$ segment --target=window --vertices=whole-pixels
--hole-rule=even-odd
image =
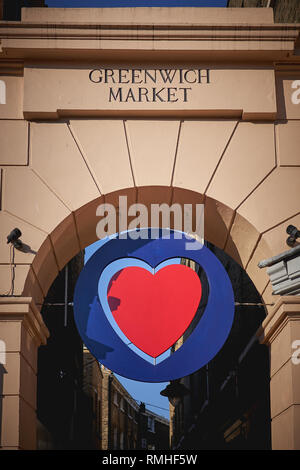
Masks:
[[[122,449],[124,449],[124,432],[121,432],[120,437],[120,449],[124,450]]]
[[[2,80],[0,80],[0,104],[6,104],[6,85],[4,81]]]
[[[120,408],[123,412],[124,410],[124,399],[122,396],[120,399]]]
[[[155,431],[155,421],[153,417],[149,416],[148,417],[148,431],[150,431],[154,433]]]
[[[114,428],[113,437],[113,445],[114,449],[117,449],[118,437],[118,432],[116,427]]]
[[[114,395],[113,401],[116,406],[118,406],[118,395],[116,391],[115,390]]]
[[[141,440],[141,445],[142,449],[146,449],[147,447],[147,440],[143,438]]]
[[[6,343],[2,340],[0,340],[0,364],[1,364],[5,365],[6,363]]]

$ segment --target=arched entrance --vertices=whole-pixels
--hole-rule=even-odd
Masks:
[[[127,11],[121,19],[119,11],[105,13],[112,35],[107,34],[107,24],[100,30],[86,25],[90,13],[83,11],[79,22],[73,12],[27,9],[19,26],[24,37],[20,45],[13,25],[5,24],[3,46],[6,56],[1,58],[1,72],[6,88],[6,102],[0,108],[3,155],[1,159],[1,237],[3,241],[14,227],[21,228],[25,251],[15,251],[13,260],[4,241],[1,246],[0,259],[2,295],[0,303],[2,337],[6,345],[7,358],[3,373],[1,444],[3,448],[34,448],[36,351],[39,344],[45,342],[48,334],[38,311],[51,284],[59,272],[76,253],[96,240],[96,208],[103,202],[112,203],[117,208],[120,195],[127,195],[128,203],[159,204],[205,204],[205,239],[225,251],[245,269],[265,303],[268,315],[260,335],[270,342],[275,339],[279,325],[298,315],[296,298],[279,298],[273,295],[268,275],[258,267],[258,262],[286,250],[285,231],[287,224],[299,225],[299,163],[295,146],[299,129],[300,109],[291,103],[292,84],[299,76],[299,66],[293,53],[299,30],[298,25],[282,26],[274,24],[268,12],[264,15],[265,26],[261,25],[261,11],[251,18],[219,12],[220,27],[208,28],[211,18],[206,11],[195,20],[195,12],[186,10],[186,26],[177,23],[171,14],[167,40],[165,30],[155,9],[150,10],[157,34],[149,36],[147,11],[134,13],[138,28]],[[107,77],[105,85],[113,85],[108,81],[169,80],[160,70],[174,70],[174,80],[189,82],[197,77],[199,88],[189,87],[195,95],[192,101],[171,102],[176,99],[170,86],[164,91],[170,99],[164,102],[153,91],[156,101],[139,100],[127,90],[127,98],[113,101],[106,101],[105,90],[89,79],[89,72],[96,69],[99,77]],[[277,343],[273,367],[275,404],[273,409],[275,446],[287,445],[280,430],[283,422],[295,446],[294,407],[300,390],[293,388],[293,370],[283,370],[289,377],[290,388],[282,402],[278,397],[280,381],[277,374],[284,362]],[[58,22],[66,31],[49,39],[48,21]],[[32,41],[32,28],[36,28],[37,16],[41,30]],[[95,62],[107,60],[108,66],[99,71]],[[290,342],[285,340],[285,355],[290,358]],[[124,47],[130,64],[124,64]],[[187,29],[190,35],[190,42],[183,37]],[[249,44],[245,52],[245,28]],[[110,64],[111,50],[116,63]],[[282,414],[288,407],[291,415]],[[261,42],[261,33],[268,39]]]
[[[96,215],[96,209],[105,197],[99,197],[70,215],[44,240],[31,265],[24,286],[24,297],[1,299],[1,307],[6,309],[6,319],[14,318],[13,322],[9,322],[15,334],[17,327],[21,333],[19,346],[21,354],[25,354],[24,347],[27,349],[26,353],[31,355],[32,366],[36,368],[36,360],[37,346],[41,341],[45,344],[47,334],[38,310],[42,305],[44,296],[58,273],[79,250],[97,240],[95,228],[99,219]],[[230,226],[229,219],[233,217],[234,211],[220,203],[206,197],[205,210],[205,238],[222,248],[243,266],[253,278],[253,269],[260,273],[255,262],[251,262],[251,256],[247,262],[242,262],[244,246],[248,248],[250,242],[249,238],[244,238],[245,233],[255,233],[254,228],[240,216],[239,220],[243,223],[240,230],[244,237],[240,239],[240,249],[238,244],[233,244],[228,227]],[[108,194],[105,198],[106,202],[118,201],[119,195],[127,195],[129,200],[134,200],[138,191],[140,195],[139,201],[148,205],[152,200],[149,195],[155,194],[155,202],[160,203],[167,202],[192,203],[203,202],[203,196],[188,190],[160,186],[154,187],[133,188]],[[35,400],[35,391],[34,384],[36,380],[34,369],[29,366],[27,371],[23,370],[23,374],[20,378],[21,391],[29,396],[32,400],[34,412]],[[25,428],[21,435],[27,439],[31,434],[33,441],[25,441],[25,447],[34,448],[35,412],[23,419]],[[268,279],[265,279],[265,284],[258,285],[261,291],[262,296],[267,295]],[[271,309],[275,301],[270,296],[265,297],[266,309]],[[272,251],[268,247],[259,258],[269,257]],[[19,220],[18,226],[22,225],[21,229],[24,233],[23,223]],[[12,317],[8,317],[7,309],[11,311]],[[18,397],[21,407],[23,399]],[[12,427],[11,422],[8,429]],[[20,415],[20,420],[24,418]]]

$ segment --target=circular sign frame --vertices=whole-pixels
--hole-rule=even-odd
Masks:
[[[189,375],[204,366],[217,354],[224,344],[230,332],[234,317],[234,296],[230,280],[226,271],[221,263],[209,249],[199,242],[180,232],[182,236],[178,238],[178,233],[170,230],[167,237],[165,232],[160,231],[157,239],[151,239],[151,228],[139,230],[146,233],[138,239],[124,238],[124,234],[111,239],[95,252],[85,265],[79,276],[75,289],[74,298],[74,310],[75,322],[84,343],[97,360],[107,368],[122,376],[138,381],[149,382],[164,382],[177,379]],[[98,281],[104,269],[111,263],[121,258],[127,258],[130,267],[130,258],[139,259],[145,262],[154,268],[163,261],[173,258],[188,258],[199,264],[205,272],[209,286],[209,291],[207,303],[204,313],[192,332],[180,348],[158,364],[152,365],[137,354],[125,344],[112,327],[105,314],[98,295]],[[186,243],[193,244],[193,249],[186,250]]]

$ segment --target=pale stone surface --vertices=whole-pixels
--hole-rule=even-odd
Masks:
[[[23,77],[13,76],[0,76],[0,80],[4,81],[6,90],[5,94],[6,94],[5,104],[0,104],[0,119],[24,119],[22,110],[23,102]]]
[[[19,392],[22,397],[33,409],[35,411],[37,405],[36,401],[37,389],[37,383],[36,370],[33,370],[31,366],[26,361],[22,355],[20,358],[20,388]]]
[[[265,257],[268,257],[267,253],[270,253],[270,249],[264,240],[260,239],[246,269],[247,273],[252,280],[256,288],[260,294],[264,291],[269,281],[269,278],[265,270],[261,270],[258,266],[259,261]]]
[[[112,70],[114,79],[95,83],[89,79],[90,72],[95,69],[88,66],[68,68],[26,66],[24,70],[24,117],[29,118],[56,118],[60,116],[103,116],[134,115],[144,116],[146,112],[155,113],[159,120],[160,112],[178,116],[178,110],[193,115],[206,117],[242,117],[246,119],[259,119],[276,116],[275,83],[274,71],[268,67],[246,69],[232,66],[221,68],[217,66],[211,66],[209,74],[209,84],[206,77],[199,82],[197,65],[192,66],[193,73],[187,76],[188,81],[183,81],[176,66],[174,78],[172,77],[174,66],[162,68],[171,72],[171,78],[166,78],[166,73],[161,76],[161,63],[154,63],[148,68],[153,76],[155,69],[159,72],[154,82],[139,76],[138,83],[133,83],[125,77],[120,85],[117,70],[133,70],[132,63],[114,66],[102,61],[101,68]],[[182,70],[186,73],[191,68],[183,65]],[[144,70],[148,65],[142,64],[137,70]],[[140,96],[140,88],[143,93],[147,91],[147,96]],[[162,45],[162,41],[158,41],[161,47],[167,47]]]
[[[35,370],[35,362],[36,356],[32,356],[27,352],[31,352],[30,348],[33,350],[42,343],[42,344],[46,344],[46,339],[49,335],[49,332],[44,323],[41,315],[31,297],[15,296],[10,296],[6,297],[0,297],[0,318],[2,325],[4,321],[6,327],[9,323],[14,326],[7,329],[8,335],[15,335],[17,339],[21,341],[19,344],[15,343],[10,339],[11,346],[14,345],[13,349],[8,352],[21,352],[22,354],[33,370]],[[21,328],[21,335],[20,333],[20,324],[28,334],[27,336]]]
[[[299,404],[300,400],[300,392],[299,367],[298,365],[293,364],[291,360],[290,360],[282,366],[276,373],[272,378],[271,383],[271,415],[272,417],[276,416],[280,413],[285,410],[292,405]],[[282,384],[286,384],[283,388]]]
[[[223,249],[225,245],[229,229],[233,220],[234,214],[232,209],[218,201],[214,201],[216,200],[206,197],[205,200],[204,227],[205,239],[206,239],[220,248]],[[231,256],[240,264],[240,258],[237,252]]]
[[[29,224],[9,214],[4,211],[0,211],[0,236],[3,241],[0,245],[0,263],[10,263],[10,245],[6,243],[7,235],[15,228],[19,228],[22,233],[20,239],[24,245],[25,252],[15,249],[15,263],[30,264],[33,260],[35,255],[46,237],[45,233]]]
[[[290,121],[292,120],[282,123],[277,123],[275,126],[276,134],[277,154],[280,167],[281,166],[300,166],[300,154],[299,150],[300,146],[300,121]],[[296,106],[300,107],[300,104]]]
[[[84,206],[76,211],[75,212],[75,218],[78,234],[80,244],[80,248],[83,249],[87,246],[93,243],[97,240],[96,229],[97,224],[100,219],[96,217],[96,210],[99,205],[104,203],[104,196],[99,198]]]
[[[71,128],[78,140],[79,145],[81,146],[100,189],[103,194],[124,188],[131,187],[133,182],[123,120],[71,120]]]
[[[40,314],[31,298],[19,297],[0,298],[0,319],[1,331],[6,334],[0,338],[7,341],[7,351],[5,365],[0,365],[3,376],[3,395],[1,400],[2,422],[0,447],[7,448],[36,449],[36,379],[37,357],[37,348],[41,343],[45,344],[46,340],[49,334]]]
[[[279,334],[275,337],[271,344],[270,365],[270,377],[272,378],[275,373],[286,363],[290,360],[292,354],[291,343],[292,345],[291,336],[291,325],[288,321],[281,330]]]
[[[28,272],[25,283],[24,284],[24,288],[22,293],[25,297],[26,296],[32,297],[35,303],[38,307],[39,309],[42,305],[44,300],[44,294],[41,287],[39,283],[39,281],[32,267],[33,266],[31,266]]]
[[[196,204],[203,205],[205,200],[204,196],[196,192],[192,191],[187,191],[181,188],[173,187],[171,190],[171,205],[175,204],[179,204],[182,209],[183,219],[184,217],[185,209],[184,205],[187,204],[192,205],[193,210],[192,213],[192,223],[193,225],[192,230],[195,230],[196,224]],[[165,191],[164,197],[167,204],[170,197],[170,192]],[[204,208],[201,206],[201,210]],[[205,229],[205,223],[204,225],[204,231]]]
[[[204,193],[233,131],[237,122],[224,120],[220,121],[216,120],[209,121],[201,120],[199,121],[184,121],[181,127],[173,184],[180,187]]]
[[[272,286],[270,282],[268,282],[268,284],[262,294],[262,298],[266,305],[266,309],[267,313],[271,311],[272,311],[273,306],[275,305],[279,298],[279,296],[278,295],[274,295],[273,292]]]
[[[119,196],[126,196],[127,200],[127,207],[137,202],[137,188],[130,188],[119,191],[110,193],[99,198],[82,207],[74,213],[75,218],[76,228],[79,238],[80,248],[82,249],[98,240],[98,236],[96,230],[98,224],[102,217],[96,214],[99,206],[103,204],[110,204],[114,206],[116,215],[116,229],[118,232],[119,222]]]
[[[13,291],[14,295],[22,295],[26,278],[30,269],[30,265],[22,265],[20,264],[15,266],[15,276],[13,284]],[[11,295],[12,289],[11,291],[12,283],[12,269],[10,265],[0,264],[0,294],[3,295],[9,292]]]
[[[163,185],[168,186],[171,184],[171,180],[174,163],[179,127],[179,121],[139,121],[131,120],[126,122],[130,155],[132,162],[134,178],[137,186],[150,185]]]
[[[213,25],[198,24],[196,28],[180,23],[168,26],[156,24],[154,28],[146,24],[139,25],[130,23],[124,24],[107,23],[104,28],[99,28],[99,23],[65,23],[56,21],[53,28],[49,28],[47,23],[40,23],[37,28],[35,23],[26,22],[16,25],[4,25],[3,30],[2,47],[6,58],[13,58],[17,50],[23,59],[34,49],[34,57],[44,61],[46,49],[48,59],[63,59],[70,58],[99,63],[99,49],[105,58],[110,61],[113,57],[123,62],[129,51],[132,59],[140,63],[145,61],[145,50],[149,54],[148,58],[153,61],[157,60],[157,52],[161,52],[160,56],[167,64],[170,60],[179,58],[184,62],[191,61],[208,63],[215,59],[222,62],[227,61],[231,64],[238,58],[245,64],[247,60],[257,60],[259,65],[264,61],[269,65],[273,61],[289,58],[295,49],[295,44],[298,34],[298,25],[280,25],[282,24],[252,26],[248,25],[225,24]],[[269,98],[269,93],[264,97]]]
[[[26,168],[18,167],[12,167],[4,169],[3,180],[3,209],[4,209],[47,233],[52,231],[70,212],[62,202],[58,198],[41,180],[34,172]]]
[[[281,224],[263,234],[262,238],[266,241],[270,248],[272,256],[275,256],[289,249],[289,247],[286,242],[288,235],[286,232],[287,225],[293,225],[300,228],[300,214],[296,215],[296,216],[286,220]]]
[[[30,364],[31,367],[34,372],[37,373],[37,368],[38,364],[37,361],[38,351],[36,347],[32,347],[32,337],[29,332],[27,328],[23,325],[25,324],[23,322],[20,326],[21,330],[21,340],[20,344],[21,346],[20,350],[21,354],[25,359],[28,364]]]
[[[1,150],[0,157],[0,165],[28,165],[28,124],[26,121],[12,120],[4,120],[1,122],[0,133]],[[1,111],[1,104],[0,109]]]
[[[105,195],[104,198],[105,203],[110,204],[115,207],[116,211],[117,218],[116,225],[116,231],[122,231],[127,229],[129,222],[136,216],[130,217],[132,216],[127,216],[127,224],[126,228],[119,225],[119,221],[120,207],[120,196],[125,197],[126,195],[127,207],[127,212],[131,205],[136,203],[138,198],[138,188],[130,188],[119,191],[110,193]],[[97,216],[97,222],[101,219]],[[124,211],[126,212],[125,204],[124,206]],[[121,224],[122,226],[122,221]]]
[[[275,166],[274,128],[273,124],[238,123],[239,124],[227,148],[219,166],[208,189],[207,194],[215,199],[219,200],[226,204],[233,209],[237,208],[249,194],[268,174]]]
[[[290,360],[295,348],[292,348],[292,345],[295,340],[300,340],[300,321],[287,321],[282,328],[277,336],[276,335],[271,344],[270,367],[270,373],[271,377],[286,363]],[[294,369],[295,373],[297,373],[297,369]]]
[[[295,448],[295,433],[294,412],[294,407],[290,407],[279,415],[272,419],[272,450],[292,450],[299,449],[299,446]]]
[[[299,449],[299,417],[300,385],[299,364],[295,364],[291,357],[296,350],[292,347],[294,339],[299,339],[300,327],[299,319],[300,305],[299,296],[287,295],[289,296],[279,296],[275,305],[263,322],[258,334],[262,343],[270,345],[270,353],[271,379],[270,384],[271,406],[272,428],[272,449]]]
[[[294,88],[293,86],[294,82],[299,81],[299,72],[289,73],[277,73],[277,100],[279,108],[279,119],[300,119],[300,104],[294,103],[292,99],[294,97],[298,101],[300,94],[296,91],[300,89],[299,84]],[[296,92],[296,96],[294,94]]]
[[[4,321],[2,322],[1,323],[1,335],[0,339],[6,338],[5,339],[5,346],[6,352],[14,352],[19,351],[19,349],[21,341],[21,321],[10,322],[8,321]]]
[[[276,168],[266,179],[248,198],[237,211],[261,232],[264,232],[290,218],[299,212],[299,190],[300,168]]]
[[[60,270],[80,251],[79,238],[78,240],[77,227],[76,229],[74,214],[72,213],[52,232],[50,236],[55,254],[56,259]]]
[[[19,352],[8,352],[6,356],[5,372],[3,375],[3,395],[21,395],[32,407],[36,407],[36,376],[34,371],[21,355]]]
[[[54,192],[66,205],[71,210],[75,210],[91,200],[99,197],[99,191],[75,142],[66,124],[64,123],[33,123],[31,126],[31,164],[33,169]]]
[[[47,237],[40,249],[38,254],[35,258],[32,264],[32,267],[37,278],[40,286],[45,297],[52,283],[58,275],[59,270],[51,242],[49,237]]]
[[[26,62],[25,77],[1,74],[6,86],[6,104],[0,104],[0,118],[15,122],[2,121],[3,165],[25,165],[25,138],[24,118],[45,120],[31,123],[31,168],[6,167],[2,169],[0,276],[1,288],[10,289],[10,270],[5,236],[16,225],[22,230],[24,240],[39,254],[16,252],[15,293],[33,296],[40,305],[57,273],[76,252],[96,240],[97,206],[104,201],[118,206],[119,194],[128,195],[128,202],[157,203],[205,203],[205,233],[208,240],[226,251],[246,269],[266,304],[276,302],[266,271],[258,268],[258,261],[280,253],[286,241],[285,227],[290,223],[299,226],[299,153],[299,137],[300,105],[292,104],[293,82],[300,79],[298,72],[277,73],[277,103],[280,114],[276,115],[274,70],[272,64],[291,69],[293,50],[299,27],[272,25],[272,10],[244,8],[231,10],[223,9],[124,9],[87,10],[63,9],[24,9],[21,24],[3,26],[1,43],[2,71],[9,66],[12,73],[16,57],[21,75],[23,60],[33,56],[35,64]],[[34,406],[34,378],[25,383],[30,371],[36,371],[37,344],[46,337],[38,312],[27,316],[20,329],[21,305],[10,305],[4,315],[12,315],[12,321],[1,323],[1,332],[10,345],[8,367],[16,372],[5,379],[5,390],[17,394],[3,397],[1,446],[15,448],[34,448],[36,421]],[[145,67],[170,69],[170,63],[181,68],[211,63],[211,84],[191,84],[193,100],[180,102],[136,102],[132,98],[121,103],[107,101],[108,87],[88,81],[91,67],[99,67],[99,52],[102,67],[122,68]],[[300,426],[300,375],[289,359],[289,342],[300,337],[297,316],[287,326],[269,309],[263,333],[272,337],[274,347],[271,351],[272,381],[271,385],[273,422],[273,448],[300,448]],[[276,125],[277,164],[281,167],[275,169],[274,126],[273,122],[263,123],[262,119],[282,119]],[[9,149],[10,128],[22,128],[22,138],[15,139]],[[233,130],[235,119],[257,122],[240,122],[219,165],[219,160]],[[172,180],[180,121],[182,123],[174,176]],[[20,389],[26,400],[18,395],[18,381],[22,378],[23,384]],[[98,28],[100,22],[115,23],[108,28]],[[20,356],[22,373],[17,376],[20,366],[16,362]],[[243,66],[233,64],[233,60],[243,60]],[[222,26],[212,25],[212,16]],[[49,28],[48,22],[58,23],[55,28]],[[44,122],[57,117],[61,122]],[[132,178],[129,156],[134,169]],[[126,117],[126,133],[122,122]],[[23,110],[23,82],[25,98]],[[71,127],[66,123],[71,116]],[[278,315],[284,315],[284,306]],[[13,137],[21,134],[14,130]]]
[[[256,23],[273,24],[273,14],[271,9],[265,9],[255,8],[247,9],[233,8],[229,9],[219,8],[194,8],[140,7],[135,8],[80,8],[80,20],[78,17],[78,8],[60,8],[59,10],[52,8],[33,8],[22,8],[22,21],[61,21],[65,22],[82,21],[90,23],[97,22],[123,22],[138,23],[142,22],[160,24],[169,24],[181,22],[186,24],[205,23],[225,23],[233,24],[250,23],[258,24]]]
[[[14,447],[19,448],[19,412],[20,400],[18,396],[6,396],[8,395],[2,397],[2,418],[1,441],[1,446],[9,448],[10,447]]]
[[[148,187],[137,187],[137,202],[146,205],[149,211],[151,211],[151,204],[157,204],[164,203],[171,204],[173,192],[171,187],[165,186],[150,186]]]
[[[20,352],[6,352],[6,361],[4,365],[5,371],[3,375],[3,395],[18,395],[20,391]]]
[[[261,327],[258,331],[258,336],[260,336],[260,340],[265,344],[271,344],[277,332],[278,327],[283,327],[284,322],[291,317],[295,321],[299,315],[300,304],[300,300],[299,296],[287,295],[289,296],[276,296],[276,300],[275,304],[270,313],[264,320]],[[278,333],[281,332],[279,328]]]
[[[203,204],[205,200],[205,199],[204,195],[203,195],[198,192],[176,187],[172,187],[171,190],[172,192],[171,203],[177,203],[182,205],[187,204]],[[166,202],[168,201],[169,195],[166,194]]]
[[[237,213],[236,213],[228,238],[225,248],[226,253],[235,259],[238,257],[240,258],[240,264],[244,267],[246,266],[255,247],[257,243],[259,238],[259,234],[255,228],[246,220]]]

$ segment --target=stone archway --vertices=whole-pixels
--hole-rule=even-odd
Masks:
[[[46,341],[47,333],[39,313],[44,298],[53,280],[70,259],[83,248],[96,240],[96,209],[101,202],[109,202],[117,207],[120,194],[128,196],[128,204],[140,202],[148,206],[152,203],[205,203],[205,238],[226,252],[244,267],[265,302],[267,310],[271,310],[274,304],[268,277],[257,265],[259,261],[283,250],[285,239],[283,235],[287,223],[298,223],[296,203],[289,204],[286,213],[283,200],[290,191],[297,193],[294,171],[276,166],[266,169],[267,174],[261,174],[261,169],[250,158],[250,151],[243,165],[250,164],[254,174],[249,182],[246,174],[247,197],[230,171],[232,157],[237,162],[240,146],[235,147],[234,135],[239,125],[243,128],[243,123],[230,123],[230,133],[227,121],[217,123],[208,121],[132,121],[135,132],[130,134],[131,144],[127,145],[124,121],[83,121],[83,128],[88,126],[92,138],[97,140],[102,125],[119,129],[118,145],[123,144],[120,149],[103,154],[102,167],[93,167],[92,149],[87,150],[83,139],[74,138],[69,122],[51,123],[30,123],[30,162],[28,166],[12,166],[3,168],[3,194],[2,229],[4,238],[15,225],[21,229],[23,242],[31,248],[25,253],[16,253],[14,293],[22,297],[1,298],[1,318],[9,319],[14,337],[18,328],[19,344],[14,346],[30,364],[26,370],[22,361],[18,362],[20,374],[11,383],[9,397],[4,389],[3,411],[10,417],[13,409],[19,409],[19,414],[15,414],[15,427],[10,420],[8,436],[2,433],[3,447],[34,448],[36,353],[39,344]],[[203,194],[192,190],[197,185],[196,170],[203,179],[202,166],[206,170],[212,152],[217,152],[214,165],[206,176],[206,183],[210,189]],[[197,134],[203,125],[203,137],[212,129],[211,142],[204,157],[199,159],[198,152],[191,158],[193,149],[197,148]],[[269,153],[274,158],[273,124],[250,124],[250,128],[269,136]],[[256,207],[273,206],[279,205],[275,218],[262,217]],[[151,154],[143,153],[145,135],[151,135]],[[227,136],[220,145],[212,137],[223,133]],[[287,189],[280,196],[274,190],[279,183]],[[185,133],[194,140],[194,147],[186,146]],[[131,187],[123,189],[126,172]],[[142,165],[153,153],[155,159],[149,164]],[[221,203],[210,195],[219,195],[224,198]],[[158,163],[164,159],[168,161],[161,170]],[[102,172],[101,190],[106,194],[99,195],[99,183]],[[191,161],[180,168],[182,158]],[[225,172],[226,185],[218,172]],[[116,145],[113,139],[114,132],[107,145]],[[223,203],[232,200],[232,208]],[[13,365],[7,363],[7,374]],[[215,134],[215,126],[219,127],[220,133]],[[8,427],[4,419],[2,429]],[[123,169],[118,172],[119,161]],[[10,266],[2,265],[6,272]],[[164,130],[163,140],[160,127]]]
[[[96,210],[99,205],[105,203],[113,204],[118,214],[119,196],[127,196],[128,204],[136,202],[143,204],[150,209],[150,204],[180,204],[183,208],[183,204],[204,204],[205,210],[204,214],[205,224],[205,239],[224,251],[228,254],[243,267],[255,283],[255,271],[259,272],[258,267],[251,264],[252,255],[251,250],[251,242],[255,250],[254,238],[258,241],[261,237],[252,225],[241,216],[234,229],[242,234],[239,239],[233,240],[230,234],[230,229],[236,216],[233,210],[221,203],[210,198],[192,191],[181,188],[176,188],[160,186],[143,186],[145,187],[123,189],[95,199],[67,217],[46,238],[33,260],[31,268],[25,281],[23,294],[34,298],[36,305],[41,305],[42,301],[58,272],[82,249],[97,241],[96,226],[100,219],[96,214]],[[271,249],[266,243],[260,257],[270,257]],[[257,284],[261,294],[265,293],[266,285]],[[266,308],[273,303],[266,297]],[[253,238],[244,236],[244,234],[252,233]],[[248,250],[248,258],[244,251]]]
[[[299,166],[280,166],[276,159],[275,125],[271,123],[249,123],[227,120],[108,120],[95,119],[36,123],[7,122],[8,130],[12,127],[30,148],[29,165],[3,166],[3,190],[1,218],[2,238],[6,236],[14,226],[20,226],[23,233],[22,240],[32,248],[26,253],[16,253],[15,295],[32,295],[39,305],[53,278],[67,261],[67,254],[72,246],[70,256],[96,238],[88,232],[89,217],[95,217],[96,206],[103,201],[117,203],[119,194],[128,194],[128,204],[135,202],[146,203],[205,202],[205,214],[206,238],[242,264],[267,303],[271,303],[267,275],[256,266],[260,260],[272,256],[285,249],[285,226],[290,223],[297,224],[299,216],[297,200]],[[9,253],[3,245],[1,256],[4,289],[9,287]],[[71,234],[70,248],[65,246],[64,230]],[[42,264],[46,256],[48,264],[47,274],[43,273]],[[29,286],[35,285],[35,293]]]
[[[299,132],[300,108],[291,98],[299,92],[292,85],[299,79],[298,26],[274,24],[271,9],[215,9],[213,16],[211,9],[154,9],[84,9],[80,10],[24,9],[21,22],[1,25],[1,82],[6,91],[5,103],[0,99],[1,172],[0,213],[0,269],[1,291],[0,304],[1,334],[7,348],[7,359],[3,376],[2,425],[1,442],[2,448],[34,448],[36,349],[48,336],[39,311],[51,282],[72,256],[95,240],[96,207],[103,201],[117,204],[119,194],[127,194],[129,203],[200,202],[205,204],[205,237],[235,259],[245,268],[265,303],[268,314],[261,336],[277,338],[277,327],[298,310],[283,299],[272,309],[275,301],[267,274],[257,266],[258,262],[286,250],[285,228],[288,224],[299,225],[299,184],[300,168],[297,145]],[[184,76],[188,88],[193,91],[193,99],[188,102],[184,93],[178,103],[172,87],[164,87],[162,74],[160,81],[169,100],[149,102],[145,99],[109,102],[106,89],[89,80],[89,72],[100,63],[109,68],[109,74],[119,70],[119,80],[140,80],[141,70],[175,70],[179,87]],[[274,351],[275,423],[277,448],[286,435],[293,435],[291,446],[295,446],[295,424],[293,404],[299,403],[299,391],[293,386],[293,373],[281,365],[290,355],[290,344],[286,338],[284,355],[279,341]],[[13,261],[5,237],[15,227],[20,228],[27,251],[16,251]],[[283,401],[279,395],[281,375],[277,370],[288,371],[289,387]],[[289,434],[278,431],[284,423],[289,425]],[[289,415],[282,413],[289,406]],[[192,83],[196,75],[199,83]],[[216,13],[219,24],[214,23]]]

